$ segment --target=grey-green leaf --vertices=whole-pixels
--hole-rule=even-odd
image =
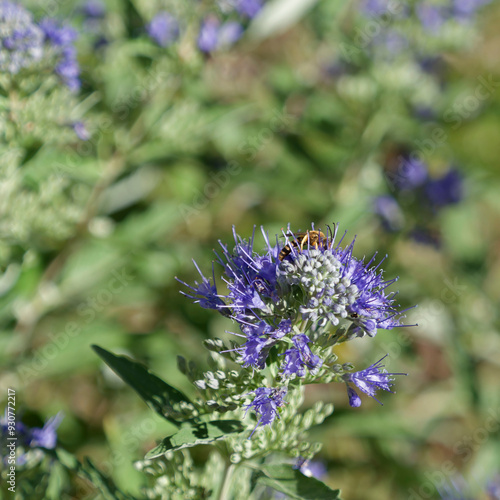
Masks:
[[[229,434],[239,433],[247,428],[238,420],[218,420],[216,421],[191,423],[183,423],[181,429],[174,434],[166,438],[156,447],[148,452],[144,458],[151,459],[162,455],[167,452],[202,444],[207,444],[216,440],[220,439]]]
[[[151,408],[164,418],[178,427],[180,427],[180,423],[174,419],[184,416],[180,408],[180,403],[192,404],[186,396],[178,390],[169,385],[158,377],[150,372],[146,367],[124,356],[117,356],[95,345],[91,346],[109,367],[113,369],[126,383],[132,387]]]
[[[340,490],[332,490],[322,482],[312,477],[308,477],[288,464],[278,464],[274,465],[264,465],[260,467],[255,478],[257,483],[270,487],[285,494],[294,499],[305,500],[340,500]]]

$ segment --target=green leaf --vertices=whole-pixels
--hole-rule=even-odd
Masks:
[[[294,499],[305,500],[341,500],[339,496],[341,490],[332,490],[322,482],[314,478],[306,476],[288,464],[277,464],[275,465],[264,465],[260,467],[255,479],[258,484],[270,487],[285,494]]]
[[[151,459],[162,455],[171,450],[173,451],[202,444],[207,444],[216,440],[220,439],[229,434],[239,433],[247,428],[238,420],[220,420],[216,421],[192,423],[184,423],[178,432],[166,438],[156,447],[148,452],[144,458]]]
[[[118,488],[116,486],[110,478],[105,477],[89,459],[85,458],[83,464],[72,454],[60,448],[50,450],[43,450],[47,455],[51,456],[55,459],[65,468],[75,473],[79,476],[88,480],[101,492],[102,496],[105,500],[138,500],[132,496],[125,493]]]
[[[129,385],[135,390],[148,405],[161,416],[178,427],[180,427],[180,423],[174,419],[184,415],[180,407],[180,403],[192,404],[186,396],[153,374],[144,366],[124,356],[117,356],[93,344],[92,348],[104,361],[111,368]]]
[[[281,33],[299,21],[305,15],[307,11],[313,7],[317,0],[276,0],[267,3],[251,24],[248,31],[249,36],[254,39],[263,39],[272,35]]]

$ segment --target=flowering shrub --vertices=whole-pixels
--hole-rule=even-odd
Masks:
[[[141,372],[138,367],[97,347],[96,352],[151,404],[156,397],[164,401],[162,405],[152,404],[158,412],[181,429],[147,454],[145,458],[154,459],[176,450],[221,439],[226,441],[226,451],[221,458],[231,467],[239,466],[234,473],[246,467],[258,467],[258,460],[274,453],[283,467],[283,456],[308,461],[319,451],[321,444],[306,442],[305,433],[313,424],[319,424],[333,412],[333,406],[319,401],[312,408],[301,414],[305,385],[314,383],[342,382],[346,385],[350,406],[359,408],[361,400],[354,387],[375,399],[379,389],[391,392],[395,373],[387,373],[381,360],[360,371],[354,372],[351,363],[338,364],[334,349],[337,344],[365,336],[375,337],[378,330],[401,326],[402,313],[396,305],[394,293],[386,290],[396,279],[384,280],[380,264],[374,265],[374,258],[366,262],[353,257],[353,243],[341,246],[346,234],[337,242],[337,225],[323,233],[312,226],[311,230],[298,234],[292,233],[290,227],[283,234],[284,241],[272,243],[267,233],[261,229],[267,247],[262,253],[255,250],[255,232],[249,240],[243,240],[234,232],[234,249],[220,242],[221,252],[216,252],[216,261],[223,269],[228,295],[218,293],[215,278],[206,278],[195,263],[202,280],[192,285],[181,282],[190,290],[183,293],[204,308],[212,309],[231,319],[239,326],[243,343],[227,345],[222,339],[208,339],[205,344],[212,354],[213,371],[202,372],[180,357],[179,368],[197,388],[200,397],[192,401],[164,382],[146,378],[141,382],[134,374]],[[286,485],[275,476],[274,489],[287,493]],[[169,495],[173,493],[173,485],[167,477],[168,486],[162,492]],[[249,430],[246,417],[250,411],[255,416]],[[308,477],[294,474],[295,480],[302,484]],[[201,426],[206,429],[205,435],[196,435]],[[262,473],[271,477],[275,474],[264,469]],[[337,498],[338,492],[330,491],[331,498]],[[242,472],[237,484],[247,476]]]
[[[498,3],[487,0],[417,0],[403,3],[384,0],[170,0],[0,1],[0,378],[13,408],[1,422],[2,466],[0,473],[0,496],[32,499],[87,498],[131,499],[256,500],[339,498],[350,500],[480,496],[455,478],[471,467],[491,498],[498,498],[498,480],[487,482],[494,468],[497,443],[498,259],[500,214],[497,135],[500,80],[496,66]],[[230,228],[267,227],[290,219],[296,227],[221,237]],[[355,244],[335,226],[318,228],[304,225],[316,219],[341,221],[361,238]],[[401,371],[412,372],[403,389],[397,382]],[[10,422],[17,416],[14,459]],[[141,395],[144,405],[124,383]]]

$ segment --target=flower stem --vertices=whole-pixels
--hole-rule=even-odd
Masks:
[[[235,464],[231,464],[226,470],[222,486],[219,497],[219,500],[228,500],[231,498],[229,497],[233,475],[236,467]]]

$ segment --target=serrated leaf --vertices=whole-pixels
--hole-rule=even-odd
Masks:
[[[180,427],[180,423],[174,419],[183,415],[180,409],[180,403],[191,403],[187,397],[178,390],[174,388],[152,373],[144,366],[124,356],[117,356],[95,345],[91,346],[105,363],[123,379],[128,385],[132,387],[151,408],[161,416],[178,427]]]
[[[222,438],[227,435],[241,432],[247,428],[239,420],[220,420],[216,421],[191,423],[184,423],[178,432],[166,438],[156,447],[148,452],[144,458],[151,459],[162,455],[167,452],[202,444],[206,444]]]
[[[305,500],[340,500],[340,490],[332,490],[322,482],[312,477],[308,477],[288,464],[278,464],[274,465],[264,465],[259,468],[255,480],[259,484],[270,487],[289,496],[294,499]]]

